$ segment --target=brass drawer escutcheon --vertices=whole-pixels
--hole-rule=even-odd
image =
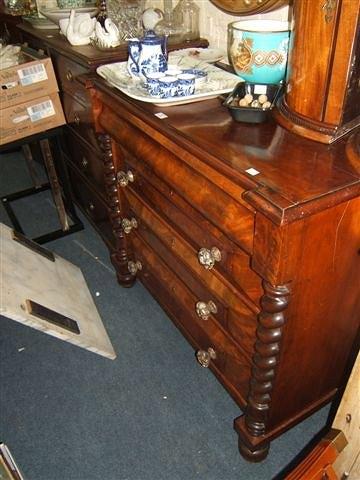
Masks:
[[[218,310],[217,309],[216,304],[212,301],[207,302],[199,301],[196,303],[196,312],[199,317],[204,321],[208,320],[209,316],[212,314],[216,314]]]
[[[212,247],[210,250],[206,248],[201,248],[198,253],[198,259],[201,265],[203,265],[205,269],[209,270],[213,268],[215,264],[215,262],[220,262],[221,260],[221,254],[220,250],[216,247]]]
[[[119,184],[121,187],[125,187],[127,186],[129,182],[134,182],[134,175],[132,171],[130,170],[126,171],[128,172],[120,171],[117,174],[117,180]]]
[[[82,157],[81,164],[84,169],[87,168],[88,164],[88,161],[86,157],[84,157],[86,156]]]
[[[138,227],[138,223],[136,219],[134,217],[130,219],[126,218],[122,219],[121,224],[122,227],[125,234],[129,234],[133,228],[137,228]]]
[[[135,261],[137,262],[131,261],[129,261],[128,264],[128,270],[132,275],[136,275],[137,272],[142,270],[142,265],[140,261]]]
[[[76,112],[74,115],[74,122],[77,126],[80,125],[80,121],[81,121],[79,116]]]
[[[207,351],[203,350],[200,350],[196,352],[196,356],[197,360],[202,367],[207,368],[209,367],[210,363],[210,361],[216,359],[216,354],[215,350],[211,347],[209,347]]]

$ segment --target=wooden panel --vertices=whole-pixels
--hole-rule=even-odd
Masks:
[[[345,121],[349,121],[360,115],[359,107],[360,95],[360,85],[355,85],[359,80],[359,76],[360,62],[359,58],[360,52],[359,37],[360,33],[359,19],[360,4],[360,0],[343,0],[342,5],[342,9],[338,24],[338,29],[336,39],[336,44],[334,45],[333,64],[337,67],[333,69],[330,79],[324,122],[334,124],[338,124],[342,122],[344,111],[345,98],[349,95],[349,88],[351,85],[352,95],[352,105],[347,108]],[[349,84],[349,79],[353,75],[351,84]],[[356,71],[354,63],[357,62],[357,71]],[[348,13],[352,10],[352,14]],[[354,60],[350,60],[353,56]]]
[[[272,395],[273,403],[269,417],[269,424],[274,425],[304,409],[321,398],[332,395],[341,384],[349,357],[349,352],[358,347],[356,337],[359,329],[360,295],[360,284],[359,280],[360,264],[359,246],[360,242],[360,198],[352,203],[348,202],[315,215],[287,233],[281,261],[286,266],[282,273],[291,272],[292,281],[290,285],[291,293],[286,314],[288,319],[284,326],[283,347],[279,361],[276,385]],[[285,405],[282,401],[285,395],[287,399]]]
[[[291,39],[292,47],[289,54],[289,64],[290,78],[287,88],[290,93],[286,99],[290,108],[302,115],[319,121],[323,120],[327,95],[327,77],[331,59],[331,40],[334,34],[334,27],[336,20],[330,22],[325,21],[325,11],[319,6],[325,2],[311,1],[297,1],[294,6],[294,24],[301,21],[301,25],[294,32]],[[321,38],[321,53],[318,47]],[[332,15],[336,18],[336,11]],[[304,79],[305,71],[306,73],[306,82]]]
[[[346,438],[348,444],[340,454],[334,464],[334,468],[339,478],[343,478],[345,471],[350,474],[349,478],[355,479],[360,478],[360,446],[359,442],[360,422],[360,411],[359,407],[360,391],[360,353],[359,353],[348,382],[334,420],[332,427],[342,431]]]

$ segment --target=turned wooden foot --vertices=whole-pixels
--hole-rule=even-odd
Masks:
[[[120,285],[125,288],[129,288],[133,286],[135,282],[136,278],[136,276],[130,273],[127,266],[123,261],[119,261],[118,257],[115,253],[111,255],[111,261],[115,268],[116,272],[117,280]]]
[[[254,449],[250,449],[242,440],[239,436],[239,438],[238,445],[240,454],[248,461],[253,462],[260,462],[264,460],[267,456],[269,451],[270,445],[270,443],[265,444],[258,447],[254,447]]]
[[[264,435],[257,436],[252,434],[247,427],[245,418],[245,414],[235,419],[234,423],[234,427],[239,436],[238,442],[238,446],[240,454],[248,461],[253,462],[260,462],[264,460],[267,456],[270,448],[270,440]]]

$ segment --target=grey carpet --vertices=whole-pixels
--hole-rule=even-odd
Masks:
[[[131,289],[123,289],[118,285],[105,247],[97,233],[85,221],[85,230],[50,243],[45,246],[81,267],[118,357],[114,362],[0,316],[0,440],[7,443],[28,480],[190,480],[199,478],[209,480],[270,480],[284,468],[325,424],[328,408],[324,408],[272,443],[269,457],[261,464],[250,464],[240,457],[237,448],[237,436],[232,427],[233,419],[239,415],[238,407],[210,372],[197,364],[192,349],[149,293],[138,283]],[[17,201],[16,210],[27,234],[39,234],[53,228],[56,217],[53,205],[48,193]],[[21,154],[2,154],[0,158],[0,196],[30,185]],[[6,212],[0,210],[0,221],[10,225]]]

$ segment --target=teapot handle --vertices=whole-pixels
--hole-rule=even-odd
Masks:
[[[162,48],[163,55],[164,55],[167,60],[168,58],[168,53],[167,48],[168,40],[168,36],[166,33],[163,37],[161,46]]]
[[[136,67],[137,73],[141,72],[140,71],[139,64],[139,58],[142,47],[141,42],[140,43],[137,39],[137,42],[135,42],[131,39],[129,39],[129,46],[131,41],[133,41],[133,46],[137,45],[136,46],[137,52],[137,59],[135,58],[133,54],[133,50],[130,45],[129,52],[129,56],[131,60]]]

